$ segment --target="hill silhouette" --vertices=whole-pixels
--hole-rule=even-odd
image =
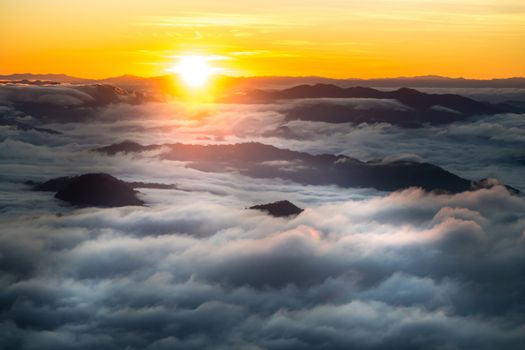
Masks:
[[[177,143],[173,144],[151,145],[144,146],[131,141],[121,143],[95,149],[94,151],[111,155],[119,153],[134,153],[163,148],[160,158],[187,162],[188,166],[202,171],[215,172],[237,171],[248,176],[262,178],[281,178],[304,184],[319,185],[337,185],[343,187],[358,187],[373,188],[385,191],[393,191],[410,187],[420,187],[429,191],[439,191],[455,193],[470,190],[472,182],[449,172],[433,164],[408,161],[397,161],[385,163],[380,161],[364,162],[342,155],[332,155],[328,154],[314,155],[308,153],[293,151],[259,143],[248,143],[224,145],[194,145]]]

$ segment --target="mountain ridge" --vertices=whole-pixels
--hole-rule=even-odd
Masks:
[[[308,185],[335,185],[345,188],[374,188],[381,191],[394,191],[414,187],[419,187],[427,191],[456,193],[483,188],[483,182],[465,179],[430,163],[422,163],[410,161],[378,162],[365,162],[343,155],[324,154],[318,155],[278,148],[274,146],[255,142],[221,145],[197,145],[177,143],[169,144],[142,145],[132,141],[123,142],[93,149],[93,151],[111,156],[120,153],[137,153],[145,151],[159,150],[158,156],[162,159],[187,162],[187,166],[205,172],[226,172],[234,170],[244,175],[256,178],[278,178]]]
[[[355,85],[374,87],[398,87],[402,86],[413,87],[466,87],[477,88],[482,87],[505,88],[525,88],[525,77],[515,77],[482,79],[458,77],[448,77],[436,75],[408,76],[377,78],[334,78],[318,76],[253,76],[249,77],[241,76],[236,77],[220,75],[216,79],[232,84],[243,86],[251,83],[268,87],[282,87],[300,84],[311,84],[316,82],[337,84],[346,86]],[[164,75],[145,77],[129,74],[103,78],[85,78],[56,73],[37,74],[31,73],[0,74],[0,80],[46,80],[67,83],[113,83],[119,85],[124,85],[141,83],[158,83],[173,79],[172,75]]]

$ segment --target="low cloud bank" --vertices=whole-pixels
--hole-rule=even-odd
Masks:
[[[491,189],[455,195],[432,195],[413,189],[381,197],[310,207],[293,219],[272,218],[260,212],[202,202],[188,206],[183,203],[149,208],[95,209],[78,210],[59,217],[51,214],[34,217],[23,215],[4,221],[0,238],[2,279],[0,314],[3,330],[0,343],[4,347],[64,349],[73,347],[134,348],[158,349],[179,346],[183,348],[345,348],[382,349],[396,346],[412,349],[435,349],[447,347],[518,348],[525,344],[523,333],[525,285],[521,277],[525,272],[525,200],[511,195],[502,187],[498,186]]]
[[[54,90],[50,100],[48,90],[22,92],[19,99],[42,100],[49,105],[69,104],[68,122],[41,119],[17,102],[3,104],[0,111],[0,145],[0,348],[11,349],[286,349],[525,349],[525,197],[512,195],[502,186],[451,195],[431,194],[415,188],[389,193],[366,189],[303,185],[290,180],[270,178],[255,179],[234,171],[225,173],[199,171],[173,159],[159,159],[159,151],[106,156],[89,150],[128,139],[145,144],[180,143],[215,144],[257,142],[314,154],[341,154],[385,164],[402,160],[430,162],[467,178],[478,179],[490,176],[523,190],[524,127],[522,114],[503,114],[446,126],[403,129],[385,123],[356,125],[284,120],[288,105],[208,105],[197,109],[180,103],[112,103],[90,109],[92,118],[83,118],[76,100],[89,101],[82,93]],[[140,188],[138,196],[148,206],[100,209],[72,207],[53,198],[51,193],[31,191],[25,180],[41,181],[60,176],[89,172],[105,172],[125,181],[174,184],[170,189]],[[246,207],[287,199],[305,210],[295,217],[277,218]],[[60,131],[56,134],[18,126],[14,122]],[[298,164],[267,163],[295,168]]]

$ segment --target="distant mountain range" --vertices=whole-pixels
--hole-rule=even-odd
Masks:
[[[386,87],[439,88],[525,88],[525,77],[519,77],[483,80],[479,79],[451,78],[432,75],[426,76],[370,79],[337,79],[314,76],[296,77],[263,76],[259,77],[237,77],[219,76],[215,78],[225,85],[241,89],[257,88],[283,88],[301,84],[313,84],[317,83],[328,84],[334,84],[344,87],[354,86],[373,87]],[[79,84],[94,83],[111,84],[123,87],[132,87],[143,86],[152,88],[165,86],[173,82],[173,75],[168,75],[153,77],[143,77],[128,75],[99,79],[89,79],[70,76],[63,74],[43,74],[21,73],[20,74],[0,75],[0,81],[39,81]]]

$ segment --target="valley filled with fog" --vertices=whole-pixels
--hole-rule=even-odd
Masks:
[[[345,349],[355,347],[365,349],[513,349],[525,345],[525,196],[525,115],[520,104],[502,106],[496,103],[524,97],[520,91],[500,89],[448,91],[491,102],[487,113],[469,114],[443,105],[424,106],[427,116],[448,118],[446,123],[423,122],[407,125],[405,120],[422,110],[393,98],[345,97],[294,98],[244,102],[191,103],[175,99],[155,100],[106,86],[2,84],[0,88],[0,348],[42,349],[173,349]],[[34,185],[59,177],[103,172],[123,181],[168,185],[137,188],[137,197],[145,205],[114,207],[75,206],[54,197],[54,192],[34,190]],[[250,206],[287,200],[305,210],[296,216],[274,217]],[[359,122],[324,119],[332,110],[338,113],[359,113]],[[398,114],[404,123],[382,121]],[[467,187],[442,187],[453,180]],[[364,175],[358,180],[351,179],[356,168]],[[443,88],[420,91],[443,93]],[[110,152],[101,148],[121,145]],[[443,180],[427,177],[437,173]]]

